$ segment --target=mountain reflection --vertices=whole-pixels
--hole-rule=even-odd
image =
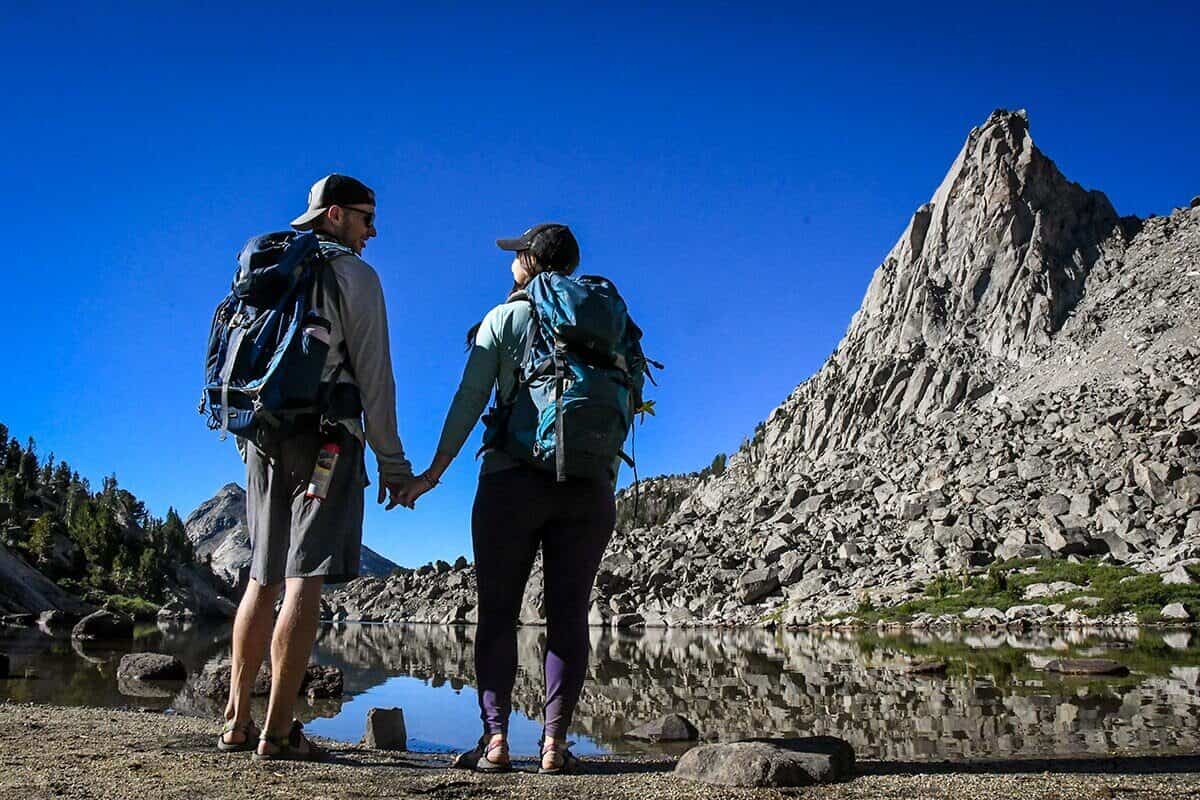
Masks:
[[[1169,644],[1163,637],[1133,630],[1103,639],[1082,632],[1036,635],[878,637],[872,634],[839,635],[738,630],[709,631],[658,629],[630,635],[593,627],[589,679],[575,717],[574,731],[621,750],[631,747],[620,738],[633,727],[671,711],[687,715],[708,739],[831,734],[850,740],[861,756],[891,759],[976,758],[1107,753],[1114,750],[1194,752],[1200,742],[1200,649],[1190,647],[1190,637]],[[317,647],[320,660],[344,668],[348,687],[374,685],[393,675],[413,676],[434,685],[474,686],[473,627],[345,625],[325,628]],[[518,631],[519,667],[513,707],[533,718],[541,717],[544,628],[526,627]],[[1052,657],[1104,656],[1127,664],[1134,672],[1127,678],[1061,679],[1036,668]],[[904,667],[915,659],[940,659],[948,665],[945,676],[907,675]]]
[[[589,676],[571,734],[616,752],[647,748],[622,738],[630,729],[672,711],[688,716],[710,741],[755,736],[837,735],[851,741],[861,757],[901,760],[1061,756],[1110,753],[1179,754],[1200,750],[1200,637],[1188,632],[1126,631],[975,635],[950,632],[921,635],[774,633],[761,630],[652,629],[640,634],[592,628]],[[73,643],[66,633],[12,628],[0,630],[0,650],[9,653],[13,678],[0,681],[0,700],[164,709],[219,718],[226,698],[204,696],[196,689],[197,676],[229,659],[229,628],[148,627],[124,643]],[[357,740],[369,705],[407,705],[413,717],[445,723],[449,689],[469,695],[475,685],[472,627],[337,625],[322,628],[314,660],[342,668],[346,697],[299,706],[301,719],[328,718],[330,735]],[[115,670],[122,654],[133,651],[167,652],[179,656],[193,678],[173,693],[119,682]],[[514,697],[514,710],[534,720],[541,718],[544,627],[522,627],[519,632],[519,668]],[[1124,664],[1132,673],[1122,678],[1063,678],[1042,670],[1048,660],[1065,657],[1107,658]],[[453,701],[455,719],[440,735],[410,724],[413,739],[446,745],[473,740],[477,724],[471,695]],[[916,661],[940,661],[944,673],[918,676],[908,669]],[[419,679],[406,684],[404,701],[390,688],[398,677]],[[267,698],[255,697],[252,712],[261,718]]]

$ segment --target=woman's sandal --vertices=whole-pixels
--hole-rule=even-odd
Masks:
[[[539,741],[541,756],[541,762],[537,773],[550,775],[573,774],[580,770],[580,760],[570,752],[568,743],[564,740],[556,740],[548,742]],[[546,755],[551,755],[551,767],[546,768]]]
[[[264,753],[255,752],[252,758],[262,761],[307,761],[311,762],[322,761],[327,758],[327,752],[306,738],[302,732],[302,724],[298,721],[294,720],[288,733],[282,736],[272,736],[263,731],[259,738],[260,742],[265,742],[276,749],[273,753]]]
[[[239,723],[231,720],[225,723],[217,740],[217,749],[222,752],[247,752],[255,749],[261,733],[251,718]],[[226,742],[226,736],[234,732],[243,734],[243,740],[239,742]]]
[[[485,734],[479,740],[474,748],[456,756],[452,763],[452,767],[460,769],[470,769],[481,772],[497,773],[508,772],[512,770],[507,741],[503,740],[491,741],[491,735]],[[487,757],[495,751],[501,760],[494,761]]]

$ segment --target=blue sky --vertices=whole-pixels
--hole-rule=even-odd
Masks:
[[[243,471],[230,442],[219,443],[196,413],[204,342],[212,310],[227,288],[238,248],[252,234],[281,228],[303,208],[309,184],[331,170],[356,175],[379,193],[379,234],[363,254],[382,276],[389,309],[402,438],[419,470],[427,465],[464,360],[463,334],[508,289],[508,260],[492,243],[542,220],[566,221],[581,239],[584,270],[614,279],[645,331],[647,352],[668,365],[655,396],[660,414],[638,431],[641,474],[696,470],[738,443],[835,348],[876,267],[918,206],[929,198],[970,130],[997,107],[1028,108],[1034,140],[1076,182],[1105,191],[1121,214],[1164,214],[1200,192],[1200,104],[1195,55],[1200,26],[1194,4],[1006,6],[836,6],[809,11],[796,4],[545,5],[357,4],[194,4],[182,12],[154,3],[21,5],[0,19],[5,117],[0,133],[5,165],[0,207],[6,250],[8,358],[0,376],[0,420],[98,482],[109,471],[160,515],[172,504],[185,514]],[[406,565],[467,553],[478,431],[438,489],[421,500],[416,511],[367,512],[366,544]]]

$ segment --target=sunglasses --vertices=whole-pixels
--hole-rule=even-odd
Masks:
[[[364,224],[368,227],[372,227],[375,220],[375,212],[370,212],[355,208],[346,206],[342,206],[344,211],[353,211],[362,215]]]

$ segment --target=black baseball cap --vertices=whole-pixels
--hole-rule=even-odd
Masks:
[[[497,245],[503,250],[516,252],[529,250],[539,262],[551,268],[572,271],[578,266],[580,259],[579,245],[568,226],[560,223],[543,223],[531,227],[517,238],[497,239]]]
[[[308,195],[308,210],[291,222],[291,226],[298,230],[307,230],[311,228],[316,219],[331,206],[366,205],[376,205],[375,192],[356,178],[335,173],[328,175],[314,183]]]

